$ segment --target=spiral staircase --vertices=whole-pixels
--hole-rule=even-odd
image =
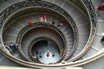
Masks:
[[[3,66],[29,67],[47,69],[47,68],[58,69],[62,68],[67,69],[67,67],[81,67],[84,69],[98,69],[99,67],[95,67],[100,65],[100,68],[101,69],[103,68],[103,64],[104,49],[103,51],[104,45],[102,39],[104,36],[103,34],[104,30],[103,31],[104,23],[104,17],[103,15],[104,11],[96,11],[96,9],[99,4],[104,2],[103,0],[0,0],[0,59],[0,65]],[[14,53],[13,51],[12,54],[8,48],[11,42],[15,43],[17,47],[17,51]],[[41,18],[42,16],[45,20],[44,15],[46,18],[46,20],[42,21],[41,22]],[[28,19],[32,21],[32,24],[28,23]]]

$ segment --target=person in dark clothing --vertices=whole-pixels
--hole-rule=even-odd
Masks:
[[[52,55],[52,57],[55,57],[55,53],[56,55],[55,51]]]
[[[104,36],[101,40],[101,43],[104,47]]]
[[[101,40],[101,43],[103,41],[104,43],[104,36]]]
[[[57,27],[59,28],[63,26],[63,23],[60,23],[60,25],[59,23]]]
[[[12,41],[9,46],[13,53],[17,52],[16,51],[16,43],[15,45]]]
[[[55,21],[53,17],[52,22],[52,24],[55,25]]]
[[[40,58],[42,58],[42,53],[40,51]]]
[[[38,55],[38,51],[36,51],[36,55]]]

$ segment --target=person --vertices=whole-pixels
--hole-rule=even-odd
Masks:
[[[60,51],[60,55],[63,55],[64,49],[65,48],[61,48]]]
[[[50,56],[50,52],[48,50],[46,56],[49,57]]]
[[[101,40],[101,43],[104,47],[104,36]]]
[[[61,23],[59,24],[58,25],[59,28],[63,26],[63,23]]]
[[[55,25],[55,21],[53,17],[52,22],[52,24]]]
[[[34,57],[33,55],[33,59],[36,60],[37,58],[36,54]]]
[[[10,47],[8,46],[6,46],[6,49],[10,50]]]
[[[47,22],[47,18],[48,17],[44,16],[44,21]]]
[[[43,17],[40,17],[40,22],[44,22],[44,21]]]
[[[55,53],[56,55],[55,51],[52,55],[52,57],[55,57]]]
[[[12,41],[9,46],[12,51],[12,53],[15,53],[16,51],[16,43],[15,45]]]
[[[40,58],[42,58],[42,53],[40,51]]]
[[[47,22],[47,17],[46,16],[42,16],[41,18],[40,16],[40,22]]]
[[[33,56],[32,56],[35,62],[37,62],[37,58],[38,59],[36,55],[35,55]]]
[[[38,55],[38,51],[36,51],[36,55]]]
[[[34,59],[38,58],[36,57],[38,56],[33,56]]]
[[[104,36],[101,40],[101,42],[104,42]]]
[[[99,4],[97,8],[98,12],[99,11],[104,9],[104,3],[100,4]]]
[[[10,51],[8,52],[12,52],[11,48],[8,46],[6,46],[6,49]]]
[[[32,24],[32,20],[28,20],[28,23],[31,24]]]
[[[103,36],[102,41],[104,41],[104,37]]]

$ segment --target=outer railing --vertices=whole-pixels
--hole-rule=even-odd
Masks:
[[[56,68],[60,67],[71,66],[77,66],[85,64],[95,60],[103,56],[104,56],[104,50],[99,51],[98,53],[93,56],[83,60],[75,61],[77,62],[73,62],[69,63],[71,62],[64,64],[60,64],[56,65],[58,64],[54,65],[46,65],[38,64],[34,64],[30,62],[27,62],[17,59],[14,58],[9,55],[7,55],[6,54],[6,53],[1,50],[1,53],[2,51],[4,55],[5,53],[6,56],[12,60],[17,62],[18,63],[29,66],[33,67],[37,67],[40,66],[40,68],[43,67],[54,67],[52,68],[58,67]],[[96,16],[93,5],[92,5],[90,1],[88,0],[81,0],[84,5],[85,5],[90,17],[91,22],[93,26],[92,31],[93,34],[90,35],[94,38],[96,33]],[[93,39],[91,43],[92,43],[94,39]],[[89,48],[91,46],[90,44]],[[88,3],[90,2],[90,4]],[[90,39],[90,38],[89,37],[89,39]],[[35,65],[37,66],[34,66]]]
[[[5,26],[6,24],[9,20],[8,18],[11,18],[13,20],[15,17],[13,15],[18,12],[22,10],[24,10],[30,8],[47,8],[53,10],[61,15],[68,21],[72,28],[74,32],[74,45],[72,50],[69,55],[69,58],[75,50],[77,46],[78,38],[77,39],[78,34],[77,30],[78,32],[78,30],[76,25],[74,21],[68,13],[62,8],[56,5],[45,1],[40,0],[36,1],[38,0],[25,0],[27,1],[20,2],[12,5],[3,11],[0,15],[1,19],[0,17],[0,25],[2,28],[1,31],[2,29],[1,33],[2,31],[1,36],[1,38],[3,34],[3,30],[4,30],[6,29],[2,27]],[[16,17],[17,17],[21,14],[17,14]],[[2,39],[4,38],[1,39],[3,45],[3,40]]]

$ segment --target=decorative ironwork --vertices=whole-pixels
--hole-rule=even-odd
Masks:
[[[96,16],[96,12],[94,7],[91,1],[92,0],[83,0],[83,2],[86,6],[89,12],[91,18],[92,26],[92,35],[90,36],[93,36],[96,31],[96,23],[97,23],[96,19],[97,21]]]
[[[11,15],[16,12],[16,11],[21,10],[25,8],[31,7],[38,8],[36,7],[41,8],[45,8],[53,10],[64,16],[66,19],[70,24],[74,32],[74,38],[75,42],[74,40],[75,44],[74,42],[75,46],[74,44],[73,49],[77,44],[75,43],[79,41],[76,40],[78,40],[77,35],[78,37],[78,31],[77,33],[78,30],[76,25],[74,21],[71,17],[65,10],[58,6],[49,2],[38,0],[39,1],[35,0],[28,0],[24,1],[14,4],[10,6],[1,13],[0,16],[1,20],[0,18],[1,21],[0,22],[1,27],[3,27],[3,24],[7,23],[5,22],[9,17]]]

